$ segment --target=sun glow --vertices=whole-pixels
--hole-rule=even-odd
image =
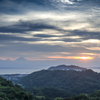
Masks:
[[[84,57],[74,57],[77,59],[81,59],[85,60],[94,59],[92,57],[88,57],[82,56]]]
[[[83,57],[79,56],[66,56],[68,57],[62,56],[50,56],[47,58],[59,59],[80,59],[85,60],[89,60],[94,59],[92,57],[88,56],[81,56]]]

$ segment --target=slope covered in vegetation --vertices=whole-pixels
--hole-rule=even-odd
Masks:
[[[100,90],[94,92],[90,94],[87,94],[89,95],[82,93],[84,94],[80,94],[76,96],[67,98],[66,99],[62,99],[63,100],[100,100]],[[60,99],[62,98],[58,98],[55,100],[62,100]]]
[[[65,71],[57,70],[53,71],[47,70],[40,70],[42,71],[34,72],[25,77],[19,80],[21,81],[19,81],[25,88],[26,86],[28,90],[29,90],[35,87],[37,88],[50,87],[61,89],[64,91],[66,91],[67,95],[65,96],[71,96],[76,95],[82,93],[86,93],[88,94],[95,91],[100,89],[100,74],[92,71],[93,70],[80,71],[82,72],[76,71]],[[34,94],[34,91],[33,92]]]
[[[7,81],[7,80],[0,77],[0,100],[33,100],[33,95],[29,93],[24,92],[21,86],[17,85],[14,85],[11,81]]]

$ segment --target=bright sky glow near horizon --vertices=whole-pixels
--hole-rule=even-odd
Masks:
[[[0,0],[0,60],[7,60],[5,59],[15,60],[20,57],[24,57],[25,59],[33,61],[42,64],[41,69],[43,69],[43,66],[46,65],[50,66],[54,64],[54,65],[63,64],[73,64],[86,67],[100,67],[100,1],[98,0],[45,0]],[[35,64],[35,66],[39,66],[37,65]]]

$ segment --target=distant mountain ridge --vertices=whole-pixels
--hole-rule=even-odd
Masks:
[[[28,61],[23,57],[19,57],[19,58],[14,61]]]
[[[32,61],[28,60],[23,57],[20,57],[15,60],[5,59],[7,60],[0,60],[0,69],[19,69],[17,68],[22,69],[25,68],[23,69],[27,68],[31,68],[35,65],[34,64],[38,63],[36,61]],[[7,73],[6,73],[4,74],[9,74]],[[1,72],[1,74],[2,74],[2,73]]]
[[[48,70],[74,70],[78,71],[87,70],[87,68],[85,68],[73,65],[60,65],[56,66],[48,68]]]

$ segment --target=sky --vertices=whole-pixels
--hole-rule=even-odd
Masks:
[[[98,0],[0,0],[0,60],[4,60],[9,59],[13,61],[19,58],[19,57],[23,57],[28,60],[30,60],[37,63],[37,65],[34,66],[38,66],[38,64],[39,63],[42,64],[41,68],[42,70],[43,66],[48,66],[62,64],[73,64],[86,67],[100,67],[100,31],[100,1]]]

